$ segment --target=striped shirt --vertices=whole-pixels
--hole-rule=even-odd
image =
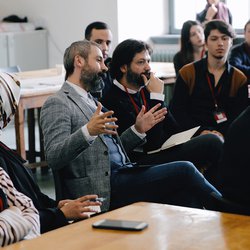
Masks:
[[[3,191],[7,198],[7,202],[9,207],[3,210],[0,214],[0,245],[3,246],[25,239],[30,239],[40,235],[40,228],[39,215],[31,200],[26,196],[15,189],[12,182],[6,172],[0,167],[0,187]]]

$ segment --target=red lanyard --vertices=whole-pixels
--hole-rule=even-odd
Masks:
[[[201,52],[201,58],[200,58],[201,60],[204,56],[205,52],[206,52],[205,47],[204,47]]]
[[[211,94],[213,98],[214,103],[216,110],[218,108],[218,104],[215,96],[214,89],[212,86],[211,81],[209,77],[208,72],[206,75],[208,84],[211,92]],[[221,87],[223,86],[220,86],[217,93],[219,94],[221,90]]]
[[[129,97],[131,102],[134,107],[135,110],[138,115],[139,113],[139,109],[137,105],[132,97],[129,93],[127,87],[124,86],[124,88]],[[147,111],[147,103],[143,89],[141,89],[139,93],[140,93],[142,98],[143,104],[145,107]]]

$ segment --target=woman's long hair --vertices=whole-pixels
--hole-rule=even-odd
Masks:
[[[196,21],[189,20],[185,22],[184,21],[181,31],[181,47],[180,52],[183,65],[194,61],[194,57],[193,55],[194,51],[193,46],[190,40],[190,30],[192,26],[197,25],[201,25]]]

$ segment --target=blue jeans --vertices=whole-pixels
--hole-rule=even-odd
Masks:
[[[215,185],[217,176],[218,165],[222,152],[223,144],[219,138],[215,135],[211,134],[207,134],[194,137],[190,140],[180,145],[159,152],[154,154],[141,153],[137,153],[133,152],[133,157],[129,156],[132,161],[136,162],[140,165],[149,164],[154,165],[158,164],[167,163],[175,161],[191,161],[199,171],[205,166],[207,168],[204,174],[209,181]]]
[[[174,162],[148,167],[140,167],[124,168],[112,173],[111,180],[111,204],[110,208],[113,209],[136,202],[142,201],[161,203],[193,207],[199,208],[211,206],[211,199],[210,195],[212,192],[220,196],[220,194],[203,176],[195,167],[191,162],[183,161]]]

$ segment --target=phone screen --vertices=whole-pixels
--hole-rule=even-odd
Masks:
[[[95,228],[111,229],[124,230],[138,231],[142,230],[148,226],[149,225],[145,222],[141,221],[137,221],[119,220],[109,220],[105,219],[100,221],[95,222],[92,226]]]

